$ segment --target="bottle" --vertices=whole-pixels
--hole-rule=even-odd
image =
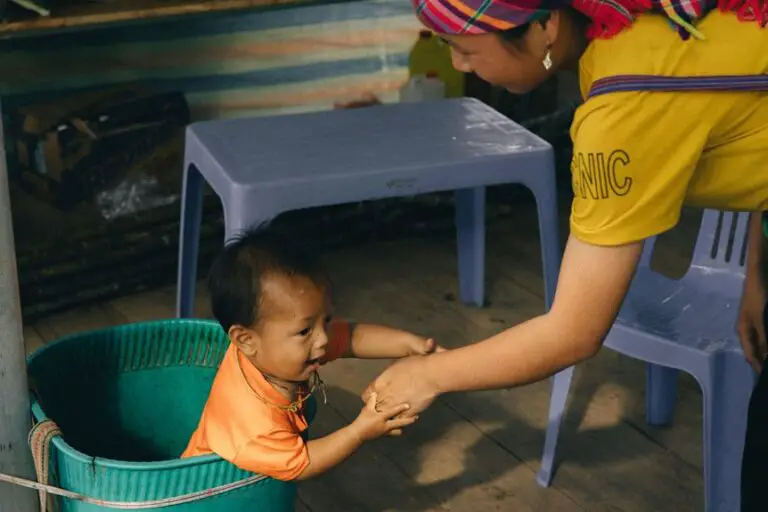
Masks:
[[[464,95],[464,74],[456,70],[452,64],[450,47],[428,30],[420,30],[418,38],[412,48],[408,59],[409,77],[426,76],[433,72],[445,85],[445,97],[460,97]]]
[[[446,92],[445,84],[439,79],[433,70],[424,75],[417,75],[410,78],[400,89],[400,102],[414,102],[435,100],[445,98]]]

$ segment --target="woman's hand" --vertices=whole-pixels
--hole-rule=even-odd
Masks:
[[[736,327],[746,359],[757,372],[761,371],[768,354],[768,347],[766,342],[763,312],[766,302],[766,295],[763,266],[765,238],[763,232],[762,213],[752,213],[749,223],[747,260],[746,265],[746,274],[739,314]]]
[[[437,385],[430,380],[425,369],[425,365],[427,358],[435,356],[411,356],[397,361],[382,372],[366,389],[362,394],[363,401],[367,402],[371,394],[375,392],[377,396],[376,409],[380,410],[391,407],[393,404],[406,403],[411,407],[402,416],[411,416],[416,415],[430,406],[439,393]]]
[[[745,357],[750,364],[757,372],[761,371],[768,354],[768,344],[766,340],[763,313],[766,302],[766,292],[762,273],[754,269],[749,269],[744,284],[743,292],[737,324],[737,329]]]

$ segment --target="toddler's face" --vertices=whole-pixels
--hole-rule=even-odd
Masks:
[[[315,283],[306,277],[273,275],[265,277],[262,286],[262,300],[259,306],[261,319],[255,330],[257,338],[257,349],[251,359],[260,370],[274,377],[291,382],[301,382],[307,380],[313,372],[319,368],[321,360],[325,354],[328,341],[326,329],[331,317],[331,303],[326,287]]]

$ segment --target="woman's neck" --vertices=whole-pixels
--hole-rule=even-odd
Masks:
[[[568,15],[566,25],[566,39],[568,42],[566,55],[563,64],[563,68],[574,73],[578,74],[579,70],[579,63],[582,56],[586,50],[589,43],[586,37],[585,32],[586,27],[582,20],[576,20],[573,15]]]

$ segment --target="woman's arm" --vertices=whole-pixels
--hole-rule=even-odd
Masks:
[[[414,414],[426,408],[439,393],[511,387],[540,380],[596,354],[613,322],[629,287],[642,250],[642,242],[615,247],[603,247],[587,244],[571,236],[566,247],[553,306],[549,312],[506,330],[484,341],[447,352],[423,357],[410,358],[397,362],[378,377],[372,387],[378,394],[380,403],[408,402],[411,406],[407,414]]]

